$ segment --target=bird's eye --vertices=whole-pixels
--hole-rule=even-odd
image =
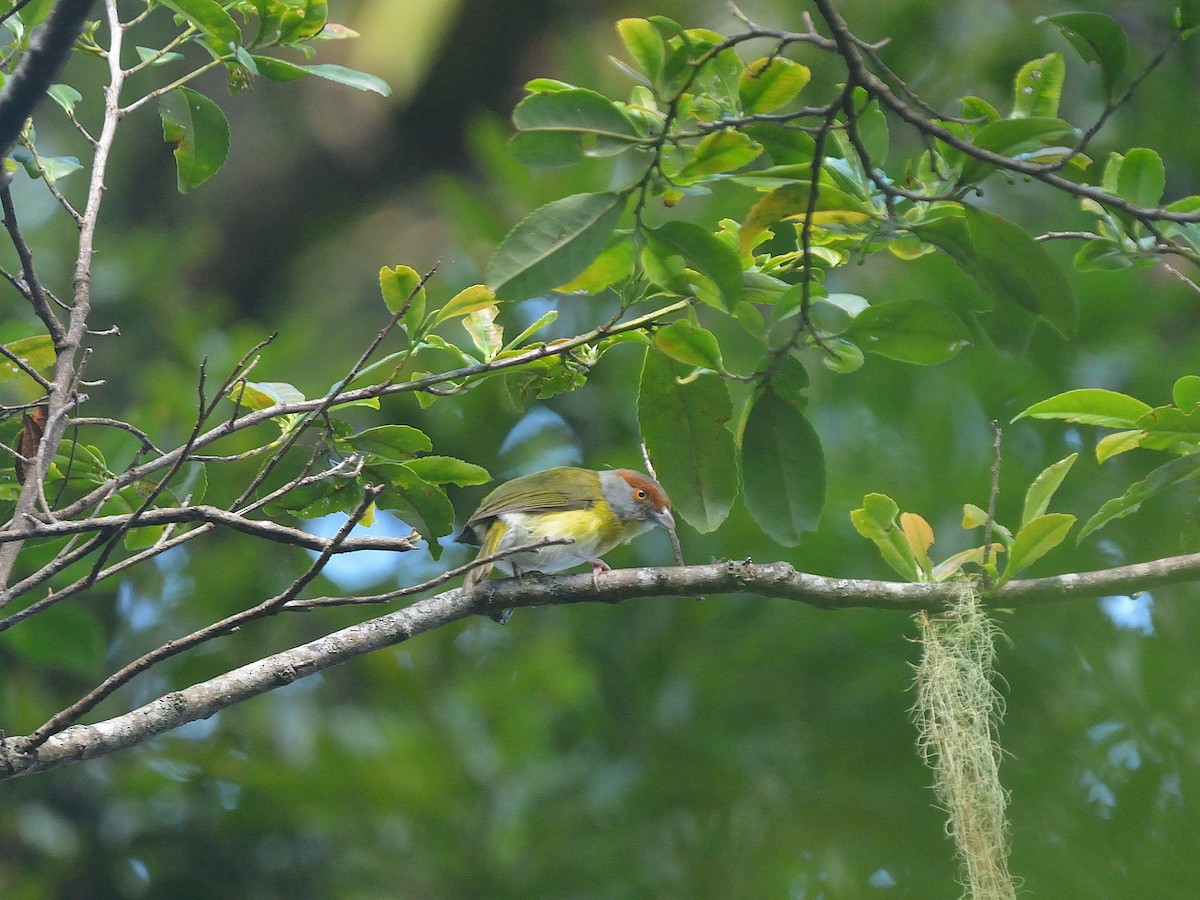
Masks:
[[[638,488],[634,492],[634,496],[636,500],[640,501],[644,501],[648,495],[646,490]]]

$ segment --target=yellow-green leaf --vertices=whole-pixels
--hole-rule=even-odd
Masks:
[[[39,371],[54,366],[56,359],[53,339],[48,335],[37,335],[10,342],[4,345],[6,350],[22,360],[31,368]],[[22,369],[8,359],[0,356],[0,382],[29,377]]]
[[[434,325],[440,324],[453,318],[466,315],[496,304],[496,293],[483,285],[473,285],[460,292],[449,301],[435,314]]]
[[[738,89],[743,108],[748,113],[754,114],[771,112],[789,103],[809,82],[811,75],[810,70],[805,66],[783,57],[772,57],[755,60],[747,65],[739,78]]]

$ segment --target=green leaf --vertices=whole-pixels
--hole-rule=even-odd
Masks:
[[[1012,118],[1053,117],[1057,115],[1065,74],[1065,64],[1060,53],[1054,52],[1026,64],[1019,70],[1014,87],[1014,102]]]
[[[69,114],[73,113],[75,105],[82,100],[82,95],[72,86],[65,84],[53,84],[47,91],[47,96],[55,102]]]
[[[800,541],[802,533],[816,530],[825,498],[825,463],[820,441],[810,422],[790,403],[768,389],[754,402],[744,427],[741,445],[745,503],[752,517],[769,537],[785,546],[796,546]]]
[[[453,484],[463,487],[485,484],[492,480],[490,473],[482,467],[456,458],[441,456],[424,456],[404,462],[405,467],[412,471],[425,481],[434,484]]]
[[[1073,129],[1070,123],[1058,118],[1036,116],[1036,117],[1004,119],[984,125],[972,136],[972,142],[976,147],[1008,157],[1018,157],[1024,153],[1041,150],[1071,133]],[[991,163],[973,158],[963,160],[959,184],[973,184],[982,179],[997,168]],[[947,157],[956,160],[961,154],[956,150],[948,150]]]
[[[241,43],[241,32],[235,20],[216,0],[161,0],[162,4],[181,16],[202,31],[218,40],[224,48],[229,49]]]
[[[854,342],[838,337],[825,339],[825,351],[821,356],[822,364],[828,369],[839,374],[849,374],[858,370],[863,366],[865,359],[862,349]]]
[[[618,233],[613,236],[608,245],[587,267],[583,272],[557,287],[556,291],[564,293],[583,292],[590,294],[596,294],[609,287],[615,286],[629,278],[633,272],[635,257],[635,246],[628,233]]]
[[[708,175],[732,171],[759,157],[763,149],[744,133],[729,128],[706,135],[692,152],[677,178],[684,183]]]
[[[1106,435],[1096,443],[1095,454],[1098,463],[1102,463],[1115,456],[1141,446],[1143,439],[1147,437],[1146,433],[1140,429],[1135,429],[1115,432]]]
[[[743,109],[748,114],[769,113],[789,103],[809,82],[812,74],[807,67],[784,57],[771,57],[756,60],[746,65],[739,78],[738,90]]]
[[[1076,269],[1080,271],[1111,271],[1129,268],[1133,263],[1130,253],[1118,242],[1106,239],[1093,239],[1085,242],[1076,253],[1073,261]]]
[[[402,465],[383,464],[367,467],[368,477],[383,474],[386,483],[375,504],[380,508],[392,510],[405,522],[418,530],[427,543],[431,555],[436,559],[440,557],[442,549],[438,539],[452,533],[454,520],[454,510],[443,489],[423,479],[406,464]]]
[[[1147,434],[1141,439],[1141,445],[1150,449],[1171,449],[1181,442],[1192,444],[1200,443],[1200,414],[1186,414],[1172,405],[1153,409],[1140,418],[1135,424]]]
[[[251,54],[260,75],[270,80],[283,83],[295,81],[308,76],[310,73],[306,67],[273,57],[263,55]]]
[[[418,429],[404,425],[394,424],[375,427],[364,430],[339,441],[357,451],[390,460],[406,461],[421,453],[426,453],[432,450],[432,443],[428,437]]]
[[[237,381],[229,388],[227,395],[231,400],[248,409],[255,411],[266,409],[279,404],[303,402],[306,398],[299,390],[289,383],[277,382],[259,382]]]
[[[717,338],[710,332],[686,319],[680,319],[655,331],[654,336],[655,346],[665,354],[687,365],[705,368],[719,372],[725,371]]]
[[[495,320],[498,314],[498,307],[492,303],[466,314],[462,320],[462,326],[470,337],[474,346],[481,352],[483,360],[491,362],[503,347],[503,327],[496,324]]]
[[[809,386],[809,375],[802,362],[790,353],[778,358],[768,355],[764,360],[764,369],[770,368],[769,381],[770,388],[778,395],[802,411],[807,403],[806,392]]]
[[[965,218],[979,271],[984,277],[983,287],[988,288],[999,303],[1014,301],[1022,307],[1040,316],[1064,337],[1072,337],[1078,328],[1078,303],[1069,283],[1045,248],[1022,228],[990,212],[967,206],[965,210]]]
[[[742,252],[747,252],[754,246],[756,237],[765,229],[776,222],[794,217],[801,218],[808,212],[812,181],[793,181],[772,191],[753,205],[738,232]],[[874,213],[871,207],[841,190],[823,181],[819,184],[813,217],[814,224],[855,224],[871,218]]]
[[[648,350],[643,364],[638,397],[638,420],[643,438],[660,480],[680,516],[699,532],[712,532],[725,520],[738,492],[737,451],[734,438],[727,426],[733,415],[731,399],[726,381],[715,374],[703,374],[682,384],[679,380],[690,373],[687,367],[654,350]]]
[[[230,143],[229,127],[224,115],[216,103],[203,95],[188,88],[176,88],[159,97],[159,111],[162,119],[164,139],[175,146],[174,155],[176,160],[178,191],[185,193],[203,183],[220,169],[227,157]]]
[[[395,314],[408,303],[408,308],[403,318],[404,324],[409,327],[410,335],[418,327],[423,319],[426,306],[426,297],[420,274],[410,267],[402,265],[394,268],[382,267],[379,272],[379,282],[382,295],[389,312]]]
[[[513,122],[518,131],[511,144],[513,154],[528,165],[543,167],[555,167],[573,164],[584,156],[609,156],[621,153],[635,146],[644,138],[634,121],[619,106],[599,93],[581,88],[571,88],[548,93],[536,93],[522,100],[513,111]]]
[[[896,521],[900,508],[891,498],[883,494],[871,493],[863,497],[863,507],[850,511],[851,521],[860,535],[875,543],[885,561],[906,581],[915,582],[924,580],[910,544],[902,528],[898,526]]]
[[[1106,97],[1112,97],[1116,81],[1124,71],[1128,55],[1128,40],[1122,27],[1112,18],[1104,14],[1092,12],[1069,12],[1036,19],[1037,22],[1047,21],[1056,26],[1084,61],[1098,63],[1101,68],[1101,78]]]
[[[4,633],[0,645],[27,662],[61,670],[86,678],[94,678],[102,671],[107,647],[105,629],[96,614],[78,603],[61,603],[38,613],[36,618]]]
[[[769,122],[758,122],[747,127],[744,131],[767,151],[775,165],[797,165],[810,164],[815,150],[814,139],[806,133]]]
[[[483,285],[472,285],[459,292],[440,309],[434,315],[434,326],[439,325],[455,317],[465,316],[496,304],[496,293]]]
[[[337,64],[315,64],[301,67],[309,74],[365,92],[373,92],[385,97],[391,96],[392,91],[389,85],[377,76],[355,70]]]
[[[1085,524],[1077,540],[1081,542],[1087,536],[1113,520],[1134,513],[1145,500],[1180,482],[1193,478],[1200,472],[1200,453],[1193,453],[1174,459],[1155,469],[1147,476],[1130,487],[1122,496],[1108,501]]]
[[[1141,417],[1153,410],[1148,404],[1127,395],[1103,389],[1076,389],[1053,396],[1030,406],[1016,416],[1012,421],[1027,417],[1042,419],[1056,419],[1115,428],[1134,428]]]
[[[151,59],[155,59],[151,66],[158,66],[184,59],[183,54],[175,52],[160,53],[160,51],[152,48],[137,46],[135,49],[139,58],[140,62],[145,63]]]
[[[1174,20],[1177,28],[1184,39],[1188,38],[1200,28],[1200,0],[1182,0],[1175,9]]]
[[[549,309],[504,346],[501,352],[509,351],[522,346],[526,340],[539,331],[558,320],[559,312],[555,309]]]
[[[866,307],[853,319],[843,336],[859,345],[863,349],[895,360],[925,365],[934,365],[947,361],[968,343],[966,327],[956,316],[938,304],[914,299],[903,299]]]
[[[968,119],[981,119],[985,123],[994,122],[1000,120],[1000,114],[990,103],[978,97],[972,96],[966,96],[960,99],[962,106],[962,117]]]
[[[1200,405],[1200,376],[1194,375],[1187,375],[1178,379],[1173,386],[1172,393],[1174,405],[1184,414],[1195,412]]]
[[[1022,527],[1046,513],[1050,502],[1078,457],[1078,453],[1073,453],[1063,459],[1051,465],[1042,471],[1027,490],[1022,517]]]
[[[30,31],[46,19],[57,0],[31,0],[33,1],[20,8],[19,15],[20,24],[24,26],[26,31]],[[16,6],[10,2],[9,7]]]
[[[1060,513],[1053,513],[1039,516],[1024,524],[1015,537],[1009,549],[1009,556],[999,583],[1005,582],[1018,572],[1026,568],[1056,547],[1063,541],[1076,520],[1076,516]]]
[[[742,268],[736,251],[707,229],[693,223],[682,221],[672,221],[646,232],[647,248],[664,270],[676,274],[662,286],[681,294],[691,293],[692,287],[683,269],[691,269],[712,280],[726,309],[731,309],[741,300],[742,284]]]
[[[490,262],[487,275],[487,285],[501,300],[522,300],[544,293],[580,274],[605,248],[625,206],[625,196],[613,193],[584,193],[561,198],[537,209],[508,233]]]
[[[867,152],[870,164],[875,168],[882,168],[888,156],[890,139],[887,117],[874,100],[858,112],[856,122],[860,140]],[[855,93],[856,99],[861,89],[856,89]]]
[[[637,18],[626,18],[618,21],[616,26],[621,38],[630,54],[652,83],[656,81],[662,70],[665,54],[665,46],[661,35],[653,23],[645,19]]]
[[[1118,173],[1118,194],[1125,199],[1139,206],[1151,208],[1157,207],[1161,200],[1165,186],[1165,169],[1161,158],[1154,150],[1143,148],[1135,148],[1128,151],[1121,163]]]
[[[328,17],[327,0],[306,0],[304,7],[304,14],[300,25],[293,34],[292,39],[301,41],[310,39],[320,32],[325,26]]]
[[[47,183],[52,184],[76,171],[81,170],[82,166],[76,157],[35,157],[25,147],[18,147],[10,154],[13,160],[21,163],[29,177],[36,179],[45,178]]]
[[[961,524],[963,529],[968,530],[985,526],[988,520],[988,515],[987,511],[973,504],[964,504],[962,522]]]

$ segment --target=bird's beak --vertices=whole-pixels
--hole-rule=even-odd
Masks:
[[[676,528],[675,521],[672,514],[669,509],[664,507],[663,509],[651,512],[651,516],[656,523],[669,531],[674,532]]]

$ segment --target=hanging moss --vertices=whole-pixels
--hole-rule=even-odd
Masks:
[[[918,746],[934,775],[934,786],[939,802],[948,815],[947,832],[954,838],[964,871],[965,897],[975,900],[1013,900],[1016,886],[1008,870],[1008,826],[1005,813],[1008,797],[999,780],[1000,747],[995,737],[1005,702],[993,683],[994,641],[999,629],[983,611],[977,590],[965,585],[954,606],[938,615],[919,614],[917,620],[923,631],[923,656],[916,675],[917,700],[912,712],[918,731]]]

